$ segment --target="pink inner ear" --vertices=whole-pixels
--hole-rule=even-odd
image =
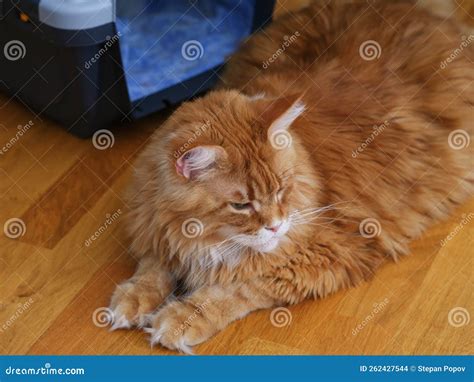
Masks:
[[[179,175],[183,176],[188,179],[190,178],[191,172],[187,161],[185,160],[190,156],[189,152],[181,156],[176,162],[175,167],[176,165],[176,170]]]
[[[215,162],[217,155],[217,148],[213,146],[198,146],[188,151],[177,160],[175,165],[177,173],[187,179],[195,179],[206,174]]]

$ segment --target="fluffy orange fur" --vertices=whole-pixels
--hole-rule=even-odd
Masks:
[[[473,49],[469,46],[442,68],[442,64],[462,42],[457,27],[407,3],[370,2],[361,4],[322,3],[282,18],[246,42],[228,64],[220,89],[182,106],[160,127],[138,161],[131,193],[129,224],[132,251],[140,258],[136,275],[116,289],[111,306],[115,313],[114,328],[146,326],[153,343],[187,352],[250,311],[324,296],[367,279],[383,261],[407,253],[409,242],[474,192],[473,145],[459,148],[452,141],[454,134],[472,135],[474,92]],[[368,40],[375,40],[381,49],[379,58],[364,59],[361,47]],[[186,292],[178,298],[169,298],[178,289]]]

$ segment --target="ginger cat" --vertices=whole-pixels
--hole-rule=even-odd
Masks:
[[[228,63],[220,89],[192,102],[185,103],[159,128],[139,159],[130,198],[129,228],[132,252],[140,259],[135,276],[117,287],[111,303],[115,318],[113,328],[145,327],[153,343],[186,352],[252,311],[299,302],[308,298],[320,298],[368,279],[383,261],[408,253],[408,244],[434,222],[446,216],[454,206],[474,194],[473,148],[469,143],[473,130],[474,80],[472,35],[462,39],[457,27],[405,2],[363,2],[359,4],[318,2],[297,13],[280,18],[263,32],[251,37]]]

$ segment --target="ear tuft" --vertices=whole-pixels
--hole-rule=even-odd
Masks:
[[[306,110],[306,106],[302,100],[299,97],[296,101],[277,118],[273,121],[270,127],[268,132],[270,136],[276,132],[283,130],[287,130],[297,118],[301,116],[302,113]]]
[[[260,92],[254,95],[248,96],[246,97],[251,101],[255,101],[265,99],[266,95],[265,96],[265,92]]]
[[[219,146],[199,146],[189,150],[185,153],[176,161],[175,165],[177,173],[187,179],[193,180],[204,177],[206,175],[218,164],[218,161],[222,160],[226,155],[225,150]]]
[[[276,145],[278,149],[285,148],[291,145],[291,134],[287,131],[294,122],[298,118],[305,112],[306,106],[302,99],[302,95],[298,96],[287,96],[275,99],[270,102],[261,101],[261,106],[263,111],[260,117],[263,122],[266,126],[269,126],[267,130],[267,140],[275,147]],[[281,142],[276,142],[280,140],[284,140]],[[278,137],[276,141],[274,137]],[[287,141],[289,142],[287,146]]]

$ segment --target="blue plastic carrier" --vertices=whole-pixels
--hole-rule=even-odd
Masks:
[[[97,130],[114,123],[134,120],[203,92],[212,87],[225,60],[247,36],[270,21],[275,0],[0,0],[0,87],[38,112],[49,116],[78,136],[88,137]]]

